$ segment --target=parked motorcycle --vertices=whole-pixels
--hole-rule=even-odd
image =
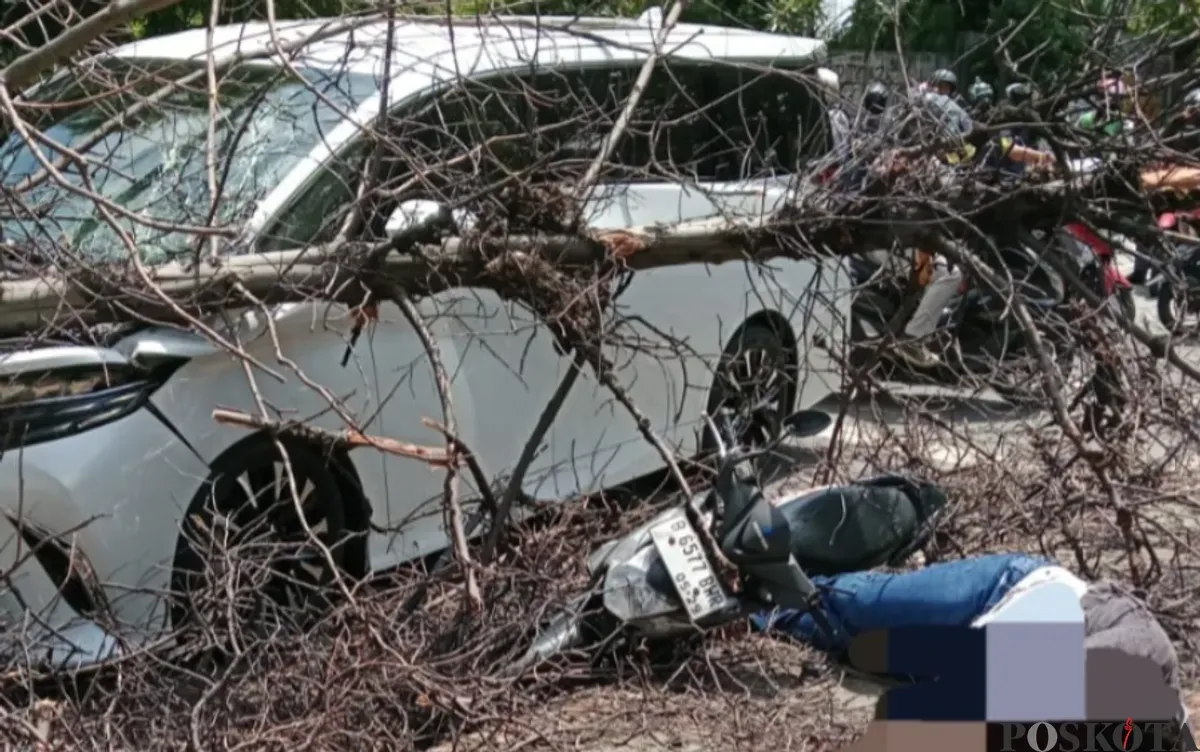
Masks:
[[[943,310],[937,336],[945,341],[938,350],[953,354],[944,363],[924,367],[908,363],[899,358],[883,356],[892,367],[927,378],[957,382],[965,374],[995,376],[996,364],[1027,356],[1023,333],[1011,315],[1008,299],[975,282],[969,274],[964,276],[959,295]],[[852,305],[851,365],[863,366],[876,354],[872,344],[889,331],[889,323],[899,314],[911,312],[924,287],[930,279],[931,258],[917,251],[913,259],[913,274],[909,280],[890,272],[879,254],[856,256],[851,261],[851,276],[858,292]],[[1011,246],[1000,249],[1000,263],[1011,275],[1015,289],[1037,318],[1046,318],[1063,304],[1066,296],[1063,280],[1027,247]],[[1060,358],[1070,358],[1070,351],[1064,348]]]
[[[1075,260],[1081,281],[1112,306],[1116,315],[1132,321],[1137,316],[1133,294],[1133,285],[1125,276],[1118,266],[1115,245],[1112,241],[1081,221],[1072,221],[1064,224],[1061,229],[1067,247],[1075,250]]]
[[[1061,225],[1060,234],[1066,248],[1074,251],[1075,268],[1083,283],[1110,304],[1117,316],[1133,320],[1136,314],[1132,283],[1125,276],[1117,264],[1117,240],[1106,236],[1082,221],[1073,219]],[[1068,160],[1069,172],[1076,176],[1087,176],[1104,169],[1104,162],[1096,157]]]
[[[1149,271],[1147,289],[1156,300],[1157,315],[1164,327],[1171,331],[1176,331],[1185,313],[1200,311],[1200,222],[1200,208],[1182,212],[1166,212],[1158,217],[1158,227],[1166,233],[1171,233],[1171,245],[1175,256],[1165,268]]]
[[[937,486],[894,475],[816,489],[769,501],[747,467],[755,459],[778,448],[778,443],[752,450],[737,444],[731,438],[739,435],[734,414],[724,409],[706,420],[717,441],[718,472],[713,488],[666,510],[624,537],[604,544],[589,557],[592,586],[540,629],[525,653],[503,672],[510,677],[563,652],[623,639],[667,640],[741,620],[756,612],[776,607],[813,608],[818,593],[809,575],[847,572],[900,563],[926,541],[947,503]],[[832,418],[820,411],[802,411],[783,419],[783,437],[813,436],[829,426]],[[694,527],[695,518],[712,536],[724,557],[739,571],[731,589],[722,582]],[[828,623],[816,609],[813,617],[828,631]]]

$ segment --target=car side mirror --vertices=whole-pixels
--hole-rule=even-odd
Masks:
[[[461,209],[450,210],[444,203],[427,199],[415,199],[401,202],[392,213],[385,224],[385,233],[389,238],[420,225],[432,223],[444,212],[449,212],[456,232],[460,233],[474,229],[475,219],[471,213]]]

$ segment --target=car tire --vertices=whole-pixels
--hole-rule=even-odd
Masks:
[[[171,621],[176,630],[190,625],[241,641],[243,634],[307,627],[333,606],[339,577],[362,570],[362,562],[351,561],[361,552],[361,533],[347,528],[347,510],[335,466],[321,450],[303,441],[256,435],[227,450],[211,467],[210,475],[194,498],[180,526],[172,576]],[[293,494],[279,446],[285,449],[299,494]],[[295,497],[299,496],[310,536],[295,509]],[[215,586],[221,595],[214,600],[209,596]],[[218,607],[209,615],[208,602]]]
[[[871,289],[861,290],[856,296],[851,307],[851,330],[849,364],[852,369],[863,369],[868,363],[875,362],[877,369],[886,363],[886,358],[877,358],[876,347],[888,331],[888,326],[897,311],[897,307],[892,297],[882,292]]]
[[[710,415],[720,408],[732,406],[738,410],[749,409],[751,403],[767,395],[758,393],[776,390],[777,399],[772,401],[774,420],[767,416],[748,427],[749,434],[760,435],[758,439],[750,439],[756,443],[776,438],[782,429],[781,420],[794,410],[798,389],[798,360],[795,343],[782,327],[759,321],[750,321],[743,324],[730,340],[716,368],[706,410]],[[703,431],[702,448],[706,453],[716,450],[717,442],[707,425]]]

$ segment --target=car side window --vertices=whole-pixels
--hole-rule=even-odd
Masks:
[[[774,69],[761,71],[723,66],[710,74],[707,93],[712,99],[712,116],[719,141],[709,162],[711,169],[707,179],[714,181],[736,181],[797,172],[808,160],[821,156],[830,150],[830,126],[820,99],[806,78],[798,70]]]
[[[619,117],[638,76],[641,64],[624,63],[614,66],[515,72],[466,81],[436,95],[401,104],[388,119],[384,146],[383,191],[389,198],[377,202],[367,224],[372,235],[382,231],[383,214],[401,200],[416,198],[450,201],[496,196],[496,189],[518,177],[524,183],[577,181],[595,158]],[[828,125],[820,99],[796,69],[757,70],[703,61],[678,61],[656,68],[626,130],[601,173],[604,180],[629,182],[689,180],[701,182],[734,181],[795,172],[805,161],[829,151]],[[282,213],[260,243],[261,250],[281,250],[332,241],[357,195],[358,182],[375,141],[365,137],[338,159],[332,161]]]
[[[420,191],[451,192],[478,191],[516,176],[537,181],[569,178],[573,174],[581,174],[596,154],[615,116],[617,90],[608,91],[602,84],[609,78],[606,70],[545,70],[529,73],[508,73],[464,82],[416,107],[393,115],[390,129],[403,147],[395,157],[404,164],[395,173],[417,176]]]
[[[682,178],[703,181],[708,180],[713,167],[712,162],[719,138],[706,95],[705,75],[714,69],[689,62],[658,66],[651,76],[632,118],[628,129],[616,151],[616,160],[623,179],[663,181]],[[639,70],[632,68],[623,72],[621,83],[621,102],[625,100],[633,88]]]
[[[288,250],[326,243],[333,241],[346,218],[357,196],[367,157],[371,154],[372,140],[364,138],[358,141],[322,166],[310,182],[267,228],[258,243],[260,252]]]
[[[655,70],[615,156],[624,180],[692,179],[703,182],[722,182],[793,173],[808,160],[822,155],[830,149],[829,126],[821,101],[800,71],[792,69],[753,70],[720,63],[681,60]],[[621,103],[632,88],[636,69],[620,72]]]

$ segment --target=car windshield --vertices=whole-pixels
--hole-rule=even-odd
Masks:
[[[48,114],[36,125],[43,136],[37,148],[69,184],[102,197],[100,202],[49,179],[31,146],[14,131],[0,148],[0,171],[7,206],[0,207],[0,228],[5,242],[40,251],[66,246],[74,256],[95,260],[116,259],[128,254],[116,226],[131,236],[145,261],[154,265],[197,250],[196,236],[175,228],[208,225],[213,204],[212,175],[216,175],[216,227],[244,221],[263,197],[346,117],[377,90],[373,75],[300,68],[292,70],[267,65],[243,65],[218,74],[218,106],[211,140],[216,146],[215,169],[210,169],[209,103],[205,62],[117,60],[102,64],[99,72],[51,83],[25,100]],[[107,222],[102,211],[107,205],[140,217],[140,222],[111,209]]]

